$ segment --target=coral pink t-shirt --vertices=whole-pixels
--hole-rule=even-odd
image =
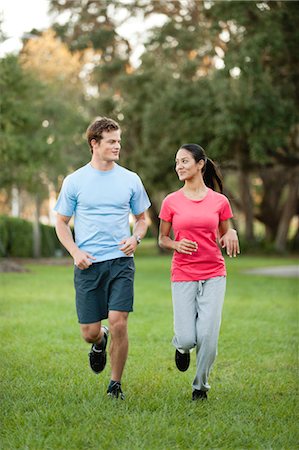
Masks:
[[[203,280],[226,275],[225,262],[217,242],[218,230],[219,222],[233,217],[232,211],[228,200],[224,195],[209,189],[205,197],[201,200],[191,200],[185,196],[182,189],[168,195],[163,201],[159,217],[163,220],[172,224],[175,240],[178,241],[184,238],[197,242],[198,250],[190,255],[182,254],[174,251],[171,270],[171,281],[194,281]]]

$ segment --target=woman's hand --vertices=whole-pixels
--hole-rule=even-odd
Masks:
[[[197,242],[196,242],[183,238],[182,240],[178,241],[173,241],[174,243],[174,250],[178,252],[179,253],[191,255],[195,252],[197,251],[198,247]]]
[[[236,230],[235,230],[231,228],[224,234],[223,234],[219,241],[220,244],[222,248],[226,248],[226,252],[229,257],[236,257],[240,252],[238,236]]]

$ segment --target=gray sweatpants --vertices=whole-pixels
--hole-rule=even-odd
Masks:
[[[196,346],[196,374],[192,385],[194,389],[206,391],[210,389],[208,382],[209,373],[217,354],[217,349],[221,320],[222,308],[224,300],[226,285],[226,276],[221,276],[203,281],[177,282],[172,282],[172,294],[174,317],[174,333],[173,344],[177,349],[183,353],[187,352]]]

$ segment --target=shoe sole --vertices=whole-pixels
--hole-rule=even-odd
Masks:
[[[112,393],[108,392],[110,393],[107,393],[107,396],[111,398],[124,400],[125,398],[124,394],[123,393],[118,395],[116,395]]]

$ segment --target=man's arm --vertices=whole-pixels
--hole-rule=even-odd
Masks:
[[[222,248],[226,248],[227,255],[231,257],[235,257],[240,253],[239,242],[236,230],[230,227],[229,220],[225,220],[227,221],[221,221],[218,228],[220,237],[219,242]]]
[[[69,224],[71,217],[62,215],[57,213],[57,220],[55,229],[59,240],[73,258],[75,264],[78,268],[82,270],[88,268],[92,263],[91,259],[95,259],[94,257],[86,252],[81,251],[78,247],[74,241],[72,233]]]
[[[120,244],[121,245],[120,250],[126,254],[128,256],[132,255],[135,251],[138,244],[137,240],[139,236],[141,240],[146,234],[148,227],[144,211],[143,213],[134,216],[135,218],[135,223],[133,229],[133,235],[121,241]]]

